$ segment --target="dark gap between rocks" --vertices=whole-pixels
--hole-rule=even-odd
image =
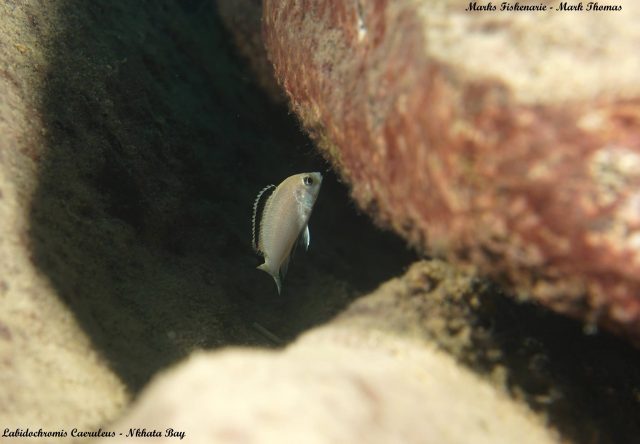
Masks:
[[[336,180],[286,108],[272,104],[253,84],[252,76],[238,58],[210,0],[171,1],[67,0],[59,11],[59,37],[52,42],[42,108],[48,141],[32,206],[31,239],[34,261],[51,282],[89,335],[98,350],[135,393],[156,372],[198,348],[212,349],[229,345],[274,346],[273,341],[255,327],[256,323],[286,342],[312,326],[327,321],[358,297],[401,271],[415,258],[395,236],[378,231],[350,204],[345,187]],[[458,277],[448,264],[442,272],[434,261],[427,277],[435,282],[403,298],[391,295],[380,298],[379,317],[361,314],[376,327],[405,332],[416,320],[417,331],[468,366],[546,415],[550,423],[575,442],[628,442],[638,435],[640,390],[637,351],[609,335],[584,336],[579,324],[529,304],[519,304],[483,280]],[[326,177],[311,223],[312,241],[310,252],[298,252],[290,267],[283,294],[278,297],[272,278],[254,268],[261,262],[251,249],[251,207],[258,190],[291,174],[320,169]],[[358,316],[362,307],[356,304],[345,316]]]
[[[584,326],[579,322],[554,313],[537,304],[529,302],[520,303],[489,281],[440,260],[417,262],[395,285],[383,286],[371,295],[355,302],[333,322],[359,326],[362,330],[381,330],[388,334],[412,337],[438,347],[497,387],[540,414],[543,420],[559,432],[565,442],[614,444],[635,442],[640,433],[640,356],[637,350],[624,341],[603,331],[586,334]]]
[[[59,35],[52,43],[42,107],[48,142],[31,211],[31,241],[35,263],[48,277],[109,364],[133,391],[137,391],[153,374],[197,348],[211,349],[231,345],[273,346],[273,342],[255,327],[256,322],[286,343],[305,330],[331,318],[353,300],[399,272],[415,257],[398,238],[375,229],[366,217],[357,213],[344,186],[339,184],[285,107],[274,105],[256,88],[217,17],[215,5],[209,0],[175,1],[67,0],[59,10]],[[254,268],[261,262],[251,249],[251,213],[254,197],[263,186],[299,172],[321,170],[326,178],[310,224],[312,239],[309,253],[297,252],[289,271],[282,296],[278,296],[272,278]]]

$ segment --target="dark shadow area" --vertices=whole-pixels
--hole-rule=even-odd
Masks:
[[[587,332],[581,323],[554,313],[534,303],[521,303],[490,281],[480,278],[440,260],[429,260],[416,263],[397,285],[381,287],[369,297],[361,299],[344,311],[336,321],[423,339],[427,344],[434,344],[489,382],[539,413],[545,423],[560,432],[561,442],[610,444],[635,443],[640,435],[640,352],[621,339],[604,332]]]
[[[96,348],[134,393],[155,373],[194,350],[237,345],[273,347],[290,341],[302,332],[333,317],[354,300],[401,271],[415,258],[395,236],[375,229],[368,218],[356,212],[343,185],[339,183],[286,108],[271,103],[256,86],[220,23],[213,1],[60,0],[55,40],[51,41],[42,109],[47,145],[40,163],[39,184],[32,201],[30,234],[34,260],[91,338]],[[583,326],[530,304],[519,304],[483,280],[459,282],[451,266],[448,271],[429,274],[427,288],[405,296],[391,295],[383,299],[379,319],[366,312],[362,315],[382,325],[390,313],[403,309],[419,322],[420,331],[468,366],[506,388],[548,417],[550,424],[577,443],[633,443],[640,434],[640,354],[618,339],[605,335],[583,335]],[[322,171],[325,179],[310,225],[312,238],[310,252],[296,252],[280,297],[270,276],[254,268],[262,261],[251,249],[251,214],[254,197],[265,185],[302,171]]]
[[[414,257],[400,240],[377,229],[350,204],[347,189],[337,181],[285,107],[274,105],[255,87],[242,62],[237,57],[210,0],[173,1],[71,0],[60,3],[57,36],[51,43],[43,104],[47,143],[31,213],[31,241],[35,263],[50,280],[106,360],[131,389],[136,392],[154,373],[196,349],[235,345],[274,346],[258,325],[287,343],[304,330],[330,319],[350,302],[402,270]],[[261,260],[251,249],[251,210],[256,193],[268,183],[278,182],[293,173],[321,170],[326,178],[310,224],[312,239],[309,253],[298,252],[292,263],[280,297],[270,276],[255,269]]]
[[[615,444],[636,442],[640,432],[640,355],[637,350],[621,339],[604,332],[585,332],[585,326],[581,323],[556,314],[534,303],[521,303],[487,280],[467,277],[455,278],[435,267],[428,277],[431,290],[424,298],[427,304],[419,309],[428,320],[424,322],[428,336],[463,363],[491,380],[494,384],[501,385],[515,398],[524,401],[540,414],[570,442]]]
[[[489,285],[486,302],[479,311],[480,323],[485,325],[486,336],[479,334],[476,346],[500,351],[501,360],[492,363],[488,352],[479,363],[485,371],[494,371],[498,365],[507,370],[507,387],[513,396],[523,399],[535,410],[543,413],[554,427],[561,431],[562,435],[577,443],[605,443],[612,444],[636,442],[640,434],[640,353],[623,340],[603,332],[585,333],[586,327],[581,323],[553,313],[533,303],[520,304]]]

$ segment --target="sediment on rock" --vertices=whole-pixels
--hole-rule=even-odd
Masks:
[[[364,216],[356,214],[343,189],[282,106],[275,105],[257,88],[220,22],[212,1],[162,1],[153,2],[56,0],[52,1],[0,2],[0,235],[0,420],[4,428],[91,429],[112,420],[155,373],[197,349],[213,349],[229,345],[277,346],[255,326],[263,327],[286,343],[302,331],[335,315],[350,301],[401,270],[413,257],[400,241],[373,228]],[[260,262],[251,249],[251,203],[260,189],[293,173],[320,170],[326,178],[311,224],[312,244],[308,254],[297,253],[280,298],[271,280],[255,269]],[[374,248],[384,248],[389,254],[375,259]]]
[[[299,442],[333,443],[346,442],[388,443],[393,442],[417,443],[424,442],[467,443],[471,435],[476,443],[510,443],[516,440],[525,443],[556,443],[553,434],[523,409],[478,380],[476,376],[458,367],[450,357],[432,350],[413,347],[411,343],[366,332],[336,331],[329,329],[304,338],[292,349],[277,354],[242,350],[228,350],[217,354],[193,356],[181,366],[159,377],[142,396],[130,414],[113,427],[123,429],[132,422],[148,430],[160,430],[165,434],[164,424],[172,424],[176,430],[186,430],[188,438],[198,441],[212,440],[221,444],[241,441],[266,443]],[[115,437],[96,442],[134,443],[139,437]],[[172,442],[173,438],[163,436],[157,442]],[[469,405],[470,409],[459,409],[460,404]],[[243,373],[242,382],[234,377]],[[208,405],[206,410],[195,406]]]
[[[559,432],[563,440],[576,443],[591,442],[613,443],[632,442],[640,431],[640,356],[633,347],[618,338],[605,334],[587,333],[584,325],[553,313],[534,303],[518,303],[491,281],[479,277],[468,269],[461,269],[438,259],[414,263],[404,276],[390,281],[371,294],[354,302],[329,325],[337,329],[343,326],[364,331],[375,331],[398,337],[407,338],[427,346],[435,345],[453,356],[461,363],[481,375],[499,390],[526,404],[543,418],[545,423]]]
[[[270,431],[276,442],[302,430],[319,436],[381,439],[399,436],[419,441],[425,436],[465,440],[459,424],[468,424],[478,440],[527,439],[615,443],[631,441],[639,435],[637,353],[608,335],[585,336],[580,325],[530,305],[519,305],[486,280],[441,261],[418,262],[405,274],[352,304],[416,259],[400,239],[374,229],[365,215],[356,213],[348,196],[287,110],[274,104],[257,89],[209,0],[136,2],[122,0],[0,2],[0,178],[0,422],[5,427],[90,430],[119,428],[125,435],[146,408],[203,405],[220,405],[219,418],[277,420]],[[325,180],[311,220],[312,244],[308,254],[297,252],[279,298],[269,277],[254,269],[260,262],[251,249],[251,204],[259,189],[292,173],[322,170]],[[212,411],[199,409],[207,418],[184,427],[187,434],[203,433],[222,422],[211,421]],[[217,428],[221,441],[246,437],[238,428]],[[362,31],[370,32],[369,3],[361,2]],[[160,373],[138,405],[128,409],[131,399]],[[314,133],[338,156],[325,129],[317,125]],[[253,350],[219,352],[227,346],[251,346]],[[174,370],[165,370],[194,352],[196,356]],[[292,343],[299,334],[318,324],[327,324]],[[304,419],[300,429],[291,429],[291,417]],[[183,382],[195,382],[216,391],[212,394]],[[309,387],[318,389],[313,402],[305,396]],[[602,172],[613,160],[604,156]]]
[[[476,267],[500,282],[519,298],[533,298],[552,309],[621,334],[640,344],[640,194],[640,94],[637,22],[640,18],[640,5],[626,1],[623,13],[583,14],[554,11],[535,13],[482,13],[465,11],[469,2],[412,0],[368,2],[265,0],[263,14],[264,40],[278,80],[288,95],[293,110],[352,189],[352,194],[360,207],[423,251]]]
[[[403,276],[389,281],[370,294],[356,301],[331,322],[304,334],[285,349],[277,352],[231,349],[221,353],[199,354],[157,377],[142,394],[138,403],[111,428],[122,429],[132,422],[153,431],[168,423],[189,431],[191,439],[212,435],[221,443],[242,439],[266,442],[298,441],[337,442],[448,442],[509,442],[526,439],[536,442],[632,442],[640,431],[638,401],[632,388],[640,385],[639,357],[633,348],[612,337],[584,335],[580,325],[535,306],[517,304],[486,281],[441,261],[423,261],[413,264]],[[207,402],[208,411],[192,408]],[[135,438],[123,437],[118,442],[133,442]]]

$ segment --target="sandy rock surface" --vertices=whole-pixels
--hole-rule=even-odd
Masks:
[[[457,364],[450,357],[429,348],[373,331],[327,328],[308,333],[285,352],[267,353],[258,351],[230,350],[214,354],[194,356],[178,367],[160,376],[143,394],[130,413],[111,429],[129,432],[130,424],[164,435],[157,442],[175,442],[165,431],[168,424],[194,442],[243,443],[271,443],[294,442],[317,443],[464,443],[546,443],[559,442],[536,417]],[[138,438],[134,437],[106,438],[97,442],[135,443]]]
[[[623,11],[466,12],[469,2],[412,0],[391,1],[291,0],[265,0],[263,15],[264,39],[278,79],[290,98],[291,106],[340,173],[351,185],[354,199],[382,225],[391,227],[421,250],[472,265],[506,285],[518,298],[533,298],[555,310],[623,334],[640,345],[640,96],[640,33],[636,24],[640,18],[640,5],[633,1],[619,1]],[[539,2],[556,9],[560,2]]]
[[[205,398],[205,391],[190,385],[192,399],[221,406],[221,416],[245,420],[272,421],[259,409],[274,397],[278,403],[270,433],[287,436],[280,414],[309,411],[302,426],[322,437],[365,437],[370,424],[383,437],[427,435],[462,440],[458,424],[446,422],[454,416],[480,439],[508,439],[516,429],[530,430],[530,436],[572,442],[624,443],[640,435],[640,364],[637,352],[620,341],[553,314],[531,304],[518,304],[490,282],[440,260],[421,261],[378,289],[379,284],[401,274],[417,259],[400,239],[375,229],[365,215],[357,213],[347,194],[285,107],[276,106],[261,93],[220,20],[217,7],[207,0],[136,2],[125,0],[11,0],[0,3],[0,430],[66,430],[67,436],[45,442],[70,442],[73,427],[89,434],[119,426],[126,433],[152,396],[168,405],[167,419],[184,400],[167,388],[175,376],[230,392],[230,396]],[[260,188],[299,171],[322,171],[325,179],[311,222],[312,241],[309,253],[297,252],[279,298],[270,277],[254,269],[261,262],[251,251],[251,204]],[[323,381],[311,403],[299,391],[310,379]],[[187,433],[199,434],[217,424],[204,421],[188,427]],[[242,439],[237,430],[222,430],[224,439]],[[319,324],[327,324],[295,341],[295,337]],[[184,365],[162,372],[195,353]],[[130,409],[131,400],[141,392],[141,401]],[[46,441],[12,438],[11,443]],[[349,421],[336,421],[335,409]],[[294,343],[282,351],[255,350],[279,348]]]
[[[523,430],[529,431],[518,438],[535,442],[632,442],[638,431],[639,358],[635,350],[612,338],[584,335],[580,326],[543,309],[515,304],[485,281],[441,261],[421,261],[413,264],[403,276],[389,281],[370,294],[355,301],[333,321],[302,336],[280,353],[250,349],[228,349],[220,352],[194,355],[182,364],[156,377],[135,404],[115,423],[103,427],[122,442],[133,442],[141,432],[165,435],[167,427],[184,433],[196,441],[212,436],[221,442],[251,442],[300,440],[303,435],[308,442],[510,442]]]
[[[48,276],[34,265],[30,234],[30,202],[37,187],[38,167],[46,148],[46,130],[40,113],[47,46],[44,41],[55,37],[54,19],[46,15],[57,11],[44,9],[36,2],[26,2],[22,5],[3,1],[0,6],[0,164],[0,427],[53,430],[90,427],[112,418],[129,400],[125,386],[109,369],[104,359],[93,346],[89,337],[73,314],[57,296]]]
[[[270,329],[285,343],[307,328],[331,317],[352,300],[400,270],[413,257],[399,240],[375,230],[363,215],[356,215],[345,193],[285,110],[273,105],[252,82],[211,2],[47,1],[0,1],[0,429],[91,430],[113,419],[154,373],[196,350],[231,345],[278,346],[255,326]],[[282,298],[278,298],[271,278],[254,269],[260,262],[251,249],[251,206],[258,190],[295,172],[325,171],[325,184],[311,226],[313,242],[309,254],[300,253],[293,261]],[[348,240],[390,252],[381,260],[356,248],[336,249]]]

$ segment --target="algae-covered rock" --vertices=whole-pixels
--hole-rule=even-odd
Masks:
[[[73,428],[92,436],[99,430],[128,433],[147,401],[157,395],[170,410],[182,404],[163,388],[194,365],[208,374],[191,380],[244,396],[209,397],[208,390],[189,392],[205,405],[232,402],[234,409],[218,413],[237,424],[248,418],[275,423],[269,432],[281,439],[303,429],[329,438],[414,439],[430,436],[455,439],[510,439],[515,430],[530,430],[530,438],[586,442],[627,442],[639,435],[637,354],[607,335],[584,336],[581,326],[528,305],[518,305],[484,280],[441,261],[421,261],[368,296],[380,283],[400,274],[414,258],[399,238],[374,230],[367,217],[356,213],[345,192],[287,110],[274,104],[260,92],[218,19],[216,5],[206,0],[137,2],[122,0],[31,0],[0,2],[0,272],[0,431],[41,428],[63,436],[46,442],[71,441]],[[280,297],[268,275],[254,269],[261,261],[251,250],[251,205],[259,189],[299,171],[322,171],[325,178],[311,221],[312,242],[308,253],[296,253]],[[197,356],[155,382],[131,411],[128,404],[157,374],[195,352]],[[281,415],[293,412],[306,421],[293,431],[281,427]],[[226,440],[258,435],[259,430],[218,429]],[[218,426],[214,419],[185,426],[187,437]],[[279,352],[254,349],[282,347],[316,324],[326,324]],[[292,407],[302,386],[318,390]],[[252,346],[252,350],[215,352],[227,346]],[[378,438],[360,426],[381,432]],[[468,424],[464,437],[457,425]]]
[[[561,11],[558,3],[542,2],[547,11],[471,11],[469,1],[390,0],[345,2],[340,0],[265,0],[263,15],[264,39],[278,79],[290,98],[291,106],[343,177],[351,184],[354,199],[382,225],[389,226],[423,251],[477,266],[481,272],[501,281],[520,298],[533,298],[555,310],[623,334],[640,345],[640,105],[639,4],[628,0],[618,11]]]

